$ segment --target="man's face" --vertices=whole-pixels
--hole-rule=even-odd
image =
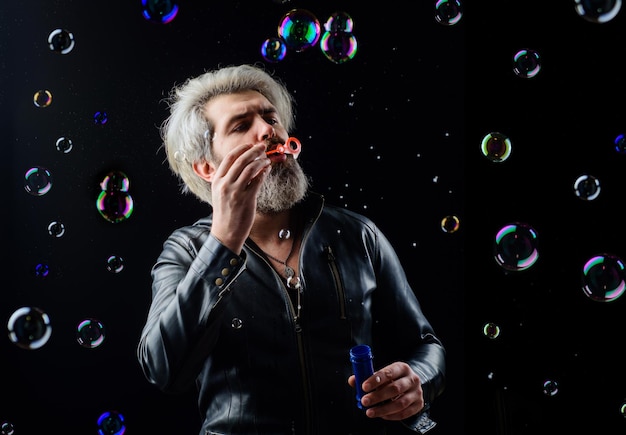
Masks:
[[[284,144],[288,138],[288,134],[284,127],[274,106],[261,93],[254,91],[247,91],[239,93],[218,95],[205,104],[205,115],[214,127],[212,140],[213,162],[208,162],[217,168],[226,154],[239,145],[265,143],[268,149],[273,149],[278,144]],[[304,197],[309,187],[309,182],[300,165],[291,155],[276,154],[271,157],[272,167],[261,188],[257,200],[257,211],[264,213],[278,212],[290,208]]]
[[[265,142],[271,138],[276,138],[280,143],[284,143],[288,139],[288,135],[274,106],[259,92],[251,90],[239,93],[218,95],[205,104],[205,115],[214,127],[212,141],[214,154],[219,162],[234,147],[244,144],[256,144]]]

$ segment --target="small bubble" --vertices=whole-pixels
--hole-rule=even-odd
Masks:
[[[499,230],[495,237],[493,250],[496,262],[503,268],[510,271],[520,271],[525,270],[534,265],[538,258],[537,243],[537,233],[530,225],[518,222],[506,225]]]
[[[72,51],[75,45],[74,37],[72,33],[64,29],[55,29],[49,34],[48,38],[48,42],[50,50],[54,52],[62,54],[66,54]]]
[[[545,380],[543,384],[543,391],[545,395],[550,396],[555,396],[558,392],[559,391],[557,382],[553,380]]]
[[[10,317],[7,324],[9,339],[16,345],[21,348],[31,350],[40,348],[47,343],[51,335],[51,325],[49,316],[39,308],[35,307],[21,307],[14,312]]]
[[[264,41],[261,47],[261,54],[264,59],[269,62],[276,63],[282,61],[286,57],[287,51],[287,47],[285,43],[281,38],[275,37],[271,37]]]
[[[624,134],[620,134],[614,139],[615,151],[621,154],[626,154],[626,137]]]
[[[48,90],[39,90],[35,92],[33,98],[33,102],[35,106],[42,108],[49,107],[52,102],[52,93]]]
[[[441,228],[444,232],[449,233],[454,233],[459,229],[460,225],[460,221],[458,217],[453,215],[449,215],[444,217],[441,221]]]
[[[97,421],[98,431],[98,435],[122,435],[126,432],[126,427],[124,422],[124,418],[122,414],[116,411],[107,411],[100,415]]]
[[[620,297],[624,292],[626,288],[626,280],[625,267],[621,258],[611,254],[604,253],[591,258],[584,264],[582,275],[582,287],[586,296],[595,301],[602,302],[609,302],[614,301]]]
[[[64,137],[59,137],[56,142],[55,145],[57,150],[65,154],[69,153],[72,149],[73,147],[73,143],[71,139]]]
[[[280,21],[278,27],[278,35],[287,45],[290,48],[297,52],[301,52],[306,50],[315,45],[319,41],[321,30],[321,26],[319,21],[313,13],[305,9],[292,9],[283,16]]]
[[[573,186],[576,196],[581,199],[587,201],[591,201],[596,199],[599,195],[601,190],[599,181],[596,177],[586,174],[584,174],[577,178]]]
[[[184,152],[177,150],[174,154],[174,160],[178,162],[183,162],[186,160]]]
[[[5,421],[0,424],[0,435],[15,435],[15,430],[14,425],[10,422]]]
[[[49,265],[46,263],[40,263],[35,266],[34,275],[39,278],[44,278],[48,276],[50,271]]]
[[[48,231],[49,235],[54,236],[52,237],[58,238],[62,237],[65,233],[65,227],[63,223],[56,221],[52,221],[48,226]]]
[[[34,196],[42,196],[49,192],[52,186],[52,176],[49,170],[43,167],[35,166],[26,171],[24,178],[24,189],[30,194]]]
[[[81,321],[77,326],[76,333],[76,337],[78,344],[85,348],[92,349],[100,346],[103,342],[105,338],[105,332],[103,324],[98,319],[88,318]]]
[[[500,327],[496,324],[492,322],[487,322],[483,327],[483,333],[487,338],[492,339],[499,337],[500,333]]]
[[[132,215],[134,208],[134,201],[129,192],[130,181],[127,175],[121,171],[110,171],[99,184],[102,190],[96,201],[96,206],[101,216],[110,222],[117,223],[127,220]]]
[[[234,317],[231,322],[231,327],[234,329],[241,329],[243,326],[243,320],[240,320],[242,319]]]
[[[605,23],[615,18],[621,9],[622,1],[620,0],[604,0],[600,1],[594,0],[575,0],[575,9],[578,15],[589,22],[596,23]]]
[[[352,18],[347,12],[343,11],[338,11],[331,14],[324,24],[324,29],[328,32],[334,33],[337,32],[352,32],[354,27],[354,23]]]
[[[327,31],[322,34],[320,41],[320,48],[324,56],[329,60],[337,64],[342,64],[354,58],[357,52],[358,45],[356,37],[350,32],[329,32]]]
[[[508,159],[511,153],[511,142],[508,136],[498,132],[491,132],[484,136],[481,143],[481,150],[484,156],[493,162],[502,162]]]
[[[106,124],[108,120],[108,116],[107,112],[103,111],[99,111],[95,112],[93,117],[94,121],[94,123],[98,125],[102,125]]]
[[[532,78],[536,76],[541,69],[541,60],[537,51],[533,50],[523,49],[516,53],[513,60],[514,66],[513,70],[516,75],[521,78]]]
[[[438,0],[435,5],[435,18],[437,22],[443,25],[449,26],[453,25],[457,23],[461,20],[463,13],[463,9],[460,0]]]
[[[154,22],[161,24],[166,24],[172,21],[176,16],[179,10],[177,3],[169,0],[142,0],[142,14],[145,19]]]
[[[128,177],[124,172],[120,171],[111,171],[104,177],[100,184],[101,190],[109,192],[129,192],[130,181]]]
[[[112,273],[119,273],[124,270],[125,264],[124,259],[121,257],[116,255],[112,255],[107,259],[106,266],[107,270]]]

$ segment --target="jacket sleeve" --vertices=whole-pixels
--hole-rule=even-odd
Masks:
[[[443,391],[445,384],[445,348],[422,309],[416,293],[409,283],[404,269],[390,242],[376,227],[374,231],[376,245],[375,266],[378,270],[378,287],[381,291],[377,296],[375,318],[378,324],[381,339],[378,345],[384,348],[389,362],[396,361],[403,361],[409,364],[420,378],[427,408]],[[391,319],[388,313],[394,313]]]
[[[164,243],[163,249],[152,269],[152,299],[137,349],[138,361],[148,381],[167,392],[181,392],[192,386],[217,337],[218,320],[224,304],[230,293],[229,285],[245,268],[245,252],[238,256],[226,248],[205,229],[201,231],[193,226],[175,231]]]

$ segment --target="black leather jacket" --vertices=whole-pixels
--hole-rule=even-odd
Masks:
[[[393,361],[406,361],[421,378],[426,402],[431,403],[444,389],[445,351],[423,313],[392,246],[371,220],[348,210],[324,204],[323,197],[311,193],[300,205],[306,218],[299,264],[303,287],[300,321],[294,322],[294,306],[281,279],[250,239],[239,257],[210,235],[211,216],[174,231],[164,244],[163,250],[152,270],[152,301],[137,351],[139,362],[148,380],[165,392],[179,392],[194,386],[199,390],[199,409],[204,420],[200,434],[327,435],[397,434],[401,427],[419,433],[428,430],[427,412],[392,425],[380,419],[368,419],[356,405],[355,390],[346,383],[352,370],[348,352],[355,344],[369,344],[373,349],[375,370]]]

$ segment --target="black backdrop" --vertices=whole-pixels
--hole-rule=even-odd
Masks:
[[[620,66],[626,51],[623,38],[626,11],[622,8],[612,20],[593,23],[577,14],[576,3],[602,7],[622,4],[618,2],[570,1],[480,1],[466,7],[466,137],[466,192],[465,249],[468,261],[466,280],[466,378],[468,425],[483,435],[503,435],[564,433],[623,434],[626,428],[622,407],[626,397],[623,343],[626,321],[624,296],[603,303],[588,297],[583,290],[583,267],[589,259],[603,254],[625,257],[625,230],[621,220],[626,155],[616,149],[615,139],[625,132],[624,77]],[[516,271],[504,270],[494,259],[492,250],[497,231],[511,223],[523,223],[535,229],[538,257],[532,267]],[[503,162],[492,162],[481,153],[481,140],[489,132],[500,132],[511,138],[511,155]],[[523,49],[535,50],[541,58],[541,70],[532,78],[520,78],[513,71],[514,54]],[[586,175],[598,178],[600,194],[589,201],[575,194],[575,180]],[[591,284],[612,288],[624,280],[623,270],[605,282],[600,274]],[[489,322],[500,328],[498,337],[483,334],[483,326]]]
[[[370,215],[394,242],[423,306],[448,348],[448,388],[432,412],[438,424],[433,433],[452,435],[464,432],[464,282],[463,278],[464,176],[465,18],[450,27],[435,20],[435,1],[417,2],[411,6],[344,1],[261,1],[221,2],[180,0],[178,16],[168,24],[151,23],[142,16],[140,0],[102,2],[48,0],[0,3],[0,88],[3,203],[1,321],[5,327],[12,314],[21,307],[37,307],[49,316],[52,334],[40,349],[20,349],[6,335],[0,342],[1,422],[11,422],[17,435],[53,432],[80,434],[98,433],[97,418],[108,410],[122,413],[129,434],[196,434],[200,423],[193,392],[177,396],[164,395],[145,382],[135,358],[135,349],[150,299],[149,271],[167,234],[207,213],[207,208],[190,196],[182,196],[164,161],[156,127],[168,114],[162,100],[173,84],[218,65],[261,62],[284,80],[297,99],[297,136],[303,144],[302,163],[313,178],[315,188],[335,203]],[[292,8],[307,8],[323,23],[336,10],[351,14],[359,49],[352,60],[338,65],[325,58],[318,47],[302,52],[290,52],[280,63],[268,63],[259,54],[262,41],[277,34],[278,21]],[[129,218],[119,223],[108,222],[97,212],[96,203],[104,176],[112,170],[126,173],[135,208]],[[98,319],[105,328],[105,340],[91,350],[77,344],[76,327],[85,318]],[[35,166],[49,169],[53,186],[45,195],[33,196],[24,189],[24,175]],[[48,35],[58,28],[70,31],[75,39],[74,49],[65,55],[49,49]],[[460,218],[460,229],[452,234],[441,231],[441,219],[448,215]],[[53,100],[47,108],[32,104],[35,91],[49,89]],[[125,268],[117,274],[107,270],[107,260],[112,254],[123,258]],[[71,138],[74,147],[66,154],[55,149],[59,137]],[[66,231],[60,238],[48,235],[48,224],[62,222]],[[106,125],[95,124],[93,114],[99,111],[108,113]],[[50,267],[47,276],[36,276],[38,263]]]

